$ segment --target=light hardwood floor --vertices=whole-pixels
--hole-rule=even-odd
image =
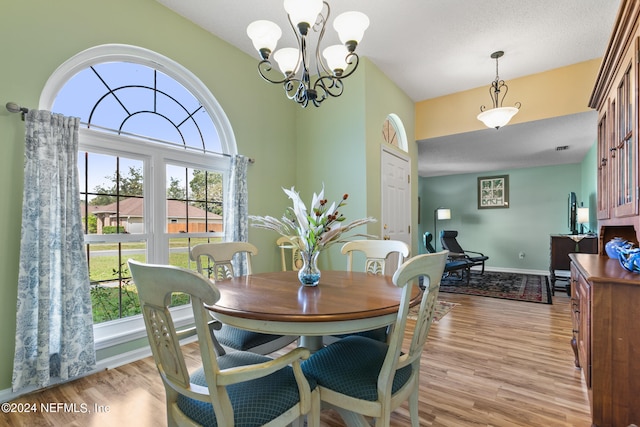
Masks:
[[[574,367],[573,353],[569,344],[571,332],[568,298],[565,294],[556,292],[553,305],[529,303],[442,293],[440,299],[460,304],[432,328],[422,360],[420,400],[420,426],[461,426],[590,427],[588,395],[581,379],[581,372]],[[21,397],[14,402],[39,406],[41,402],[71,404],[81,411],[83,403],[91,413],[70,412],[23,414],[0,414],[0,425],[15,426],[141,427],[166,426],[163,388],[152,359],[148,358],[137,362],[93,375],[53,388]],[[392,426],[410,426],[406,405],[393,414]],[[344,425],[339,417],[331,411],[323,411],[322,426],[335,427]],[[189,344],[189,354],[197,354],[197,344]]]

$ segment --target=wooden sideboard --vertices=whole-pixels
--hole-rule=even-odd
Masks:
[[[555,272],[558,270],[570,271],[570,262],[569,253],[583,253],[598,254],[598,240],[596,235],[582,235],[550,235],[550,268],[549,266],[551,289],[553,293],[555,290],[555,283],[557,279]]]
[[[576,359],[576,366],[582,369],[583,377],[589,393],[593,426],[602,427],[628,426],[632,424],[640,425],[640,316],[640,274],[631,273],[622,268],[617,260],[610,259],[606,256],[574,253],[569,256],[571,260],[571,308],[573,329],[571,343]]]

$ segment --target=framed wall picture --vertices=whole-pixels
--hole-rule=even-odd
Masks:
[[[509,175],[499,175],[497,176],[477,177],[478,195],[478,209],[507,208],[509,207]]]

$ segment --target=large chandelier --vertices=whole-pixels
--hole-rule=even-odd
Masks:
[[[519,110],[521,103],[517,102],[514,107],[501,107],[508,91],[508,87],[504,81],[499,79],[498,66],[498,59],[504,55],[504,51],[498,51],[491,54],[491,58],[496,60],[496,76],[489,89],[490,95],[492,99],[493,108],[487,110],[483,104],[480,108],[481,113],[476,117],[488,127],[497,129],[506,125]],[[503,92],[501,97],[501,92]]]
[[[343,45],[335,45],[325,48],[322,54],[324,62],[320,54],[320,47],[330,13],[330,8],[327,2],[322,0],[284,0],[284,8],[287,13],[290,25],[296,36],[298,44],[297,48],[281,48],[275,52],[276,45],[282,34],[280,27],[271,21],[259,20],[251,23],[247,28],[247,33],[261,57],[258,67],[258,72],[266,81],[276,84],[282,84],[288,97],[304,107],[311,101],[317,108],[328,96],[339,97],[343,91],[342,79],[348,77],[356,70],[359,60],[355,50],[369,24],[369,19],[365,14],[355,11],[345,12],[335,18],[333,25]],[[315,49],[315,74],[311,76],[310,69],[311,65],[307,45],[311,29],[319,35]],[[283,74],[284,78],[274,71],[270,59],[271,53]]]

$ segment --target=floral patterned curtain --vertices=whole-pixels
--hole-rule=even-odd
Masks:
[[[30,110],[26,117],[26,128],[23,202],[14,363],[12,385],[14,392],[30,384],[39,387],[48,386],[52,377],[64,380],[85,374],[95,367],[95,357],[91,300],[80,210],[77,159],[79,119],[51,113],[47,111]]]
[[[239,241],[246,242],[248,237],[248,203],[247,176],[248,158],[241,155],[236,155],[231,158],[230,176],[227,187],[227,193],[225,197],[224,219],[225,241]],[[247,271],[246,258],[243,256],[234,258],[234,275],[245,275]]]

